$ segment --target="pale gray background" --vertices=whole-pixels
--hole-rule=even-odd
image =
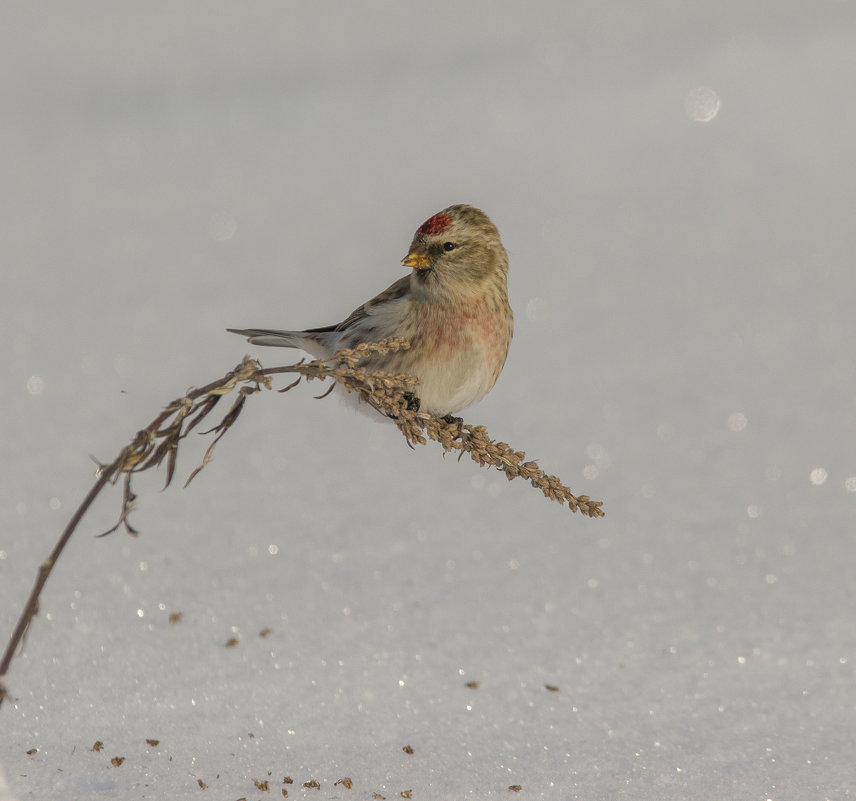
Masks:
[[[334,322],[402,274],[399,263],[416,225],[450,202],[479,204],[496,220],[511,257],[510,291],[518,326],[506,370],[491,396],[464,414],[606,505],[604,521],[573,516],[526,486],[428,448],[410,451],[392,426],[377,425],[308,389],[256,397],[190,490],[179,489],[202,447],[188,441],[178,484],[161,495],[162,474],[138,481],[140,537],[93,538],[119,511],[118,488],[93,510],[56,569],[26,647],[7,679],[13,697],[0,712],[3,799],[273,798],[291,774],[291,798],[362,798],[412,789],[414,799],[509,797],[508,784],[522,784],[522,799],[838,799],[852,795],[856,705],[853,539],[856,519],[854,191],[856,16],[852,3],[501,2],[4,3],[0,28],[0,256],[2,263],[0,633],[6,640],[39,564],[93,479],[90,455],[107,460],[170,399],[232,368],[249,347],[222,330],[230,326],[300,327]],[[692,121],[685,100],[699,86],[714,89],[722,107],[709,123]],[[255,349],[266,364],[283,363],[290,352]],[[331,784],[347,774],[352,792]],[[270,777],[268,795],[252,784]]]

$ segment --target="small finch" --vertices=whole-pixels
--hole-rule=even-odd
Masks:
[[[480,400],[494,385],[504,365],[513,332],[513,315],[507,299],[508,258],[496,227],[482,211],[467,205],[453,205],[434,215],[418,228],[402,264],[413,269],[410,275],[401,278],[336,325],[300,331],[257,329],[226,329],[247,337],[250,344],[299,348],[318,359],[327,359],[339,350],[396,336],[410,342],[410,349],[367,357],[361,364],[369,370],[411,374],[421,382],[416,390],[420,409],[438,417],[453,414]]]

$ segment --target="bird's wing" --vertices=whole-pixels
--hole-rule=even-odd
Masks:
[[[312,334],[317,333],[328,333],[347,330],[366,318],[374,314],[377,306],[399,299],[406,295],[410,289],[410,276],[408,275],[398,280],[376,296],[356,309],[346,318],[336,325],[310,329],[306,329],[304,333]]]

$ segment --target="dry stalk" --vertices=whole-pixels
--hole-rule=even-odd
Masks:
[[[409,443],[425,444],[428,439],[438,442],[445,452],[457,452],[459,460],[466,452],[481,466],[495,466],[510,479],[523,477],[548,498],[590,517],[602,517],[601,501],[592,501],[587,495],[575,496],[557,477],[548,475],[533,461],[525,461],[525,452],[513,450],[507,443],[491,440],[484,426],[470,426],[457,417],[438,418],[418,410],[414,394],[419,382],[411,375],[367,371],[360,363],[373,353],[385,354],[410,347],[404,339],[389,339],[341,351],[328,360],[304,361],[283,367],[265,368],[248,356],[225,376],[200,388],[194,388],[168,405],[144,428],[139,431],[111,463],[98,464],[95,483],[70,520],[47,559],[39,566],[35,582],[0,663],[0,679],[5,675],[38,610],[41,592],[67,543],[92,503],[104,487],[123,479],[123,492],[121,510],[116,524],[100,537],[115,532],[121,525],[131,536],[138,533],[128,521],[137,499],[132,489],[132,475],[166,463],[165,488],[172,482],[180,442],[210,414],[223,396],[237,389],[237,396],[220,422],[203,434],[215,434],[199,465],[189,474],[185,488],[211,460],[217,443],[238,419],[248,397],[263,388],[272,389],[271,375],[297,374],[297,379],[279,391],[286,392],[305,380],[333,379],[348,391],[358,393],[361,399],[392,419]],[[6,686],[0,681],[0,706],[7,695]],[[335,383],[318,398],[326,397],[334,387]]]

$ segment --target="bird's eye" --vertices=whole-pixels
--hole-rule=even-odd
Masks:
[[[448,252],[453,250],[456,248],[456,244],[452,242],[444,242],[443,247],[444,251]]]

